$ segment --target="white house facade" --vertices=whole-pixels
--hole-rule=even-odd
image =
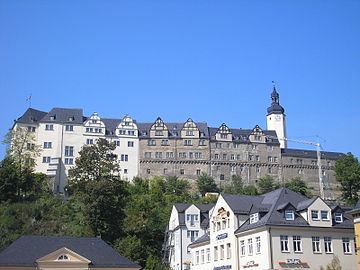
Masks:
[[[210,216],[210,228],[208,233],[195,241],[190,245],[191,253],[191,269],[200,270],[211,269],[215,270],[226,269],[234,269],[238,270],[247,269],[261,270],[268,269],[308,269],[317,270],[328,265],[336,255],[339,259],[343,270],[349,270],[356,269],[356,259],[354,241],[354,231],[351,217],[345,213],[344,209],[338,205],[330,206],[317,196],[311,200],[286,188],[282,188],[260,196],[252,196],[221,194]]]
[[[189,246],[190,244],[203,235],[204,235],[209,224],[209,213],[214,205],[200,204],[175,204],[172,209],[167,232],[166,233],[166,239],[164,248],[165,260],[173,270],[183,270],[190,269],[191,257]]]
[[[35,144],[39,145],[41,149],[40,155],[36,160],[35,171],[44,173],[51,177],[54,191],[57,192],[63,192],[67,182],[67,175],[70,168],[75,165],[75,159],[79,156],[79,152],[84,145],[90,145],[95,144],[97,139],[101,138],[105,138],[112,142],[116,145],[114,152],[117,156],[119,161],[121,170],[120,174],[122,178],[129,180],[138,175],[138,155],[139,149],[138,130],[135,122],[131,117],[126,116],[122,119],[115,119],[101,118],[97,113],[93,113],[90,117],[84,117],[82,109],[74,109],[54,108],[48,113],[32,109],[28,109],[23,116],[18,119],[13,128],[14,129],[21,127],[26,128],[35,135]]]

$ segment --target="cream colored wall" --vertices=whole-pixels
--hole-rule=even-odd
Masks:
[[[299,259],[303,262],[307,262],[310,270],[319,270],[321,266],[325,267],[333,259],[333,255],[337,255],[341,261],[342,270],[354,270],[356,267],[356,257],[354,249],[354,232],[350,229],[342,229],[341,231],[328,228],[309,228],[273,227],[270,232],[271,236],[271,242],[273,253],[273,269],[281,269],[279,262],[283,262],[289,259]],[[288,235],[290,251],[288,252],[281,252],[280,245],[280,235]],[[301,236],[302,252],[294,252],[292,239],[294,235]],[[319,236],[320,238],[321,253],[313,253],[312,244],[312,236]],[[333,253],[326,254],[324,250],[324,237],[332,237],[332,243]],[[351,254],[344,254],[343,250],[342,239],[344,236],[350,239]]]
[[[332,227],[332,218],[331,209],[322,199],[318,198],[308,207],[307,211],[307,215],[308,219],[307,220],[310,226],[330,227]],[[311,216],[311,211],[313,210],[318,211],[319,220],[313,220]],[[321,219],[321,211],[328,211],[328,215],[329,219],[327,220]]]

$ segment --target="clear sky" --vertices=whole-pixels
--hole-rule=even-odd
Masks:
[[[250,1],[230,0],[226,1],[204,0],[127,0],[0,0],[0,105],[1,117],[0,134],[4,135],[13,124],[13,120],[21,116],[29,106],[26,98],[32,93],[31,107],[48,112],[52,107],[83,108],[86,116],[96,111],[101,117],[121,118],[127,113],[139,122],[153,122],[160,115],[164,121],[185,121],[190,117],[195,121],[207,121],[210,126],[217,127],[224,123],[233,128],[252,128],[257,124],[266,129],[266,109],[270,105],[271,81],[276,81],[282,104],[287,116],[287,133],[289,138],[316,141],[318,135],[325,151],[351,152],[360,158],[360,145],[358,141],[360,132],[360,0],[276,0]],[[0,148],[0,157],[4,156],[3,144]],[[300,149],[306,146],[290,144]]]

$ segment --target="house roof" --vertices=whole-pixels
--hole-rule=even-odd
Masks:
[[[111,267],[116,268],[139,268],[141,267],[122,256],[111,247],[99,238],[71,237],[39,236],[22,236],[10,245],[10,246],[0,253],[0,266],[9,266],[20,267],[35,266],[35,261],[40,258],[64,247],[65,247],[90,260],[91,261],[90,266],[95,267],[102,267],[107,268]]]
[[[205,234],[198,238],[189,245],[189,247],[191,247],[199,244],[206,243],[210,241],[210,236],[209,232],[206,232]]]
[[[209,212],[213,207],[215,205],[211,204],[193,204],[187,203],[189,204],[174,204],[174,206],[178,212],[179,224],[180,225],[185,225],[185,212],[189,207],[193,205],[197,207],[200,211],[200,226],[203,227],[207,227],[209,223]]]
[[[183,128],[184,124],[185,123],[176,122],[178,123],[172,122],[164,122],[169,132],[169,137],[179,137],[180,139],[180,133]],[[137,124],[139,131],[139,137],[142,138],[146,138],[150,136],[150,130],[154,123],[143,123],[139,122]],[[202,138],[208,138],[209,136],[208,131],[208,127],[206,122],[195,122],[196,125],[199,130],[203,134]]]
[[[253,129],[230,129],[230,133],[231,132],[233,137],[233,141],[241,143],[249,143],[249,136],[253,133]],[[277,137],[276,131],[272,130],[262,130],[265,136],[268,136],[273,138],[267,138],[267,143],[270,143],[279,144]],[[209,133],[211,140],[215,140],[215,136],[219,129],[220,128],[209,127]]]
[[[25,123],[30,124],[39,122],[47,113],[42,111],[30,108],[26,110],[26,111],[23,115],[16,120],[16,122],[21,123]]]
[[[242,224],[234,233],[238,233],[266,225],[279,226],[310,227],[309,223],[297,212],[303,210],[310,206],[318,197],[310,199],[304,196],[286,188],[280,188],[260,196],[252,196],[234,195],[222,194],[222,195],[234,212],[240,214],[250,214],[256,212],[256,209],[263,209],[263,211],[259,211],[259,221],[251,224],[249,219]],[[332,228],[353,228],[352,220],[348,216],[344,215],[342,223],[337,223],[333,221]],[[294,220],[286,220],[283,213],[284,209],[294,209]]]
[[[69,122],[70,123],[81,124],[84,122],[83,111],[82,109],[78,109],[58,108],[53,108],[50,112],[45,115],[41,120],[41,122],[58,122],[65,123]],[[55,117],[52,121],[51,117]]]

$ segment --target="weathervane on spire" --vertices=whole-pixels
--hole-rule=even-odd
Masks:
[[[30,96],[26,98],[26,101],[29,102],[29,109],[31,106],[32,94],[30,94]]]

